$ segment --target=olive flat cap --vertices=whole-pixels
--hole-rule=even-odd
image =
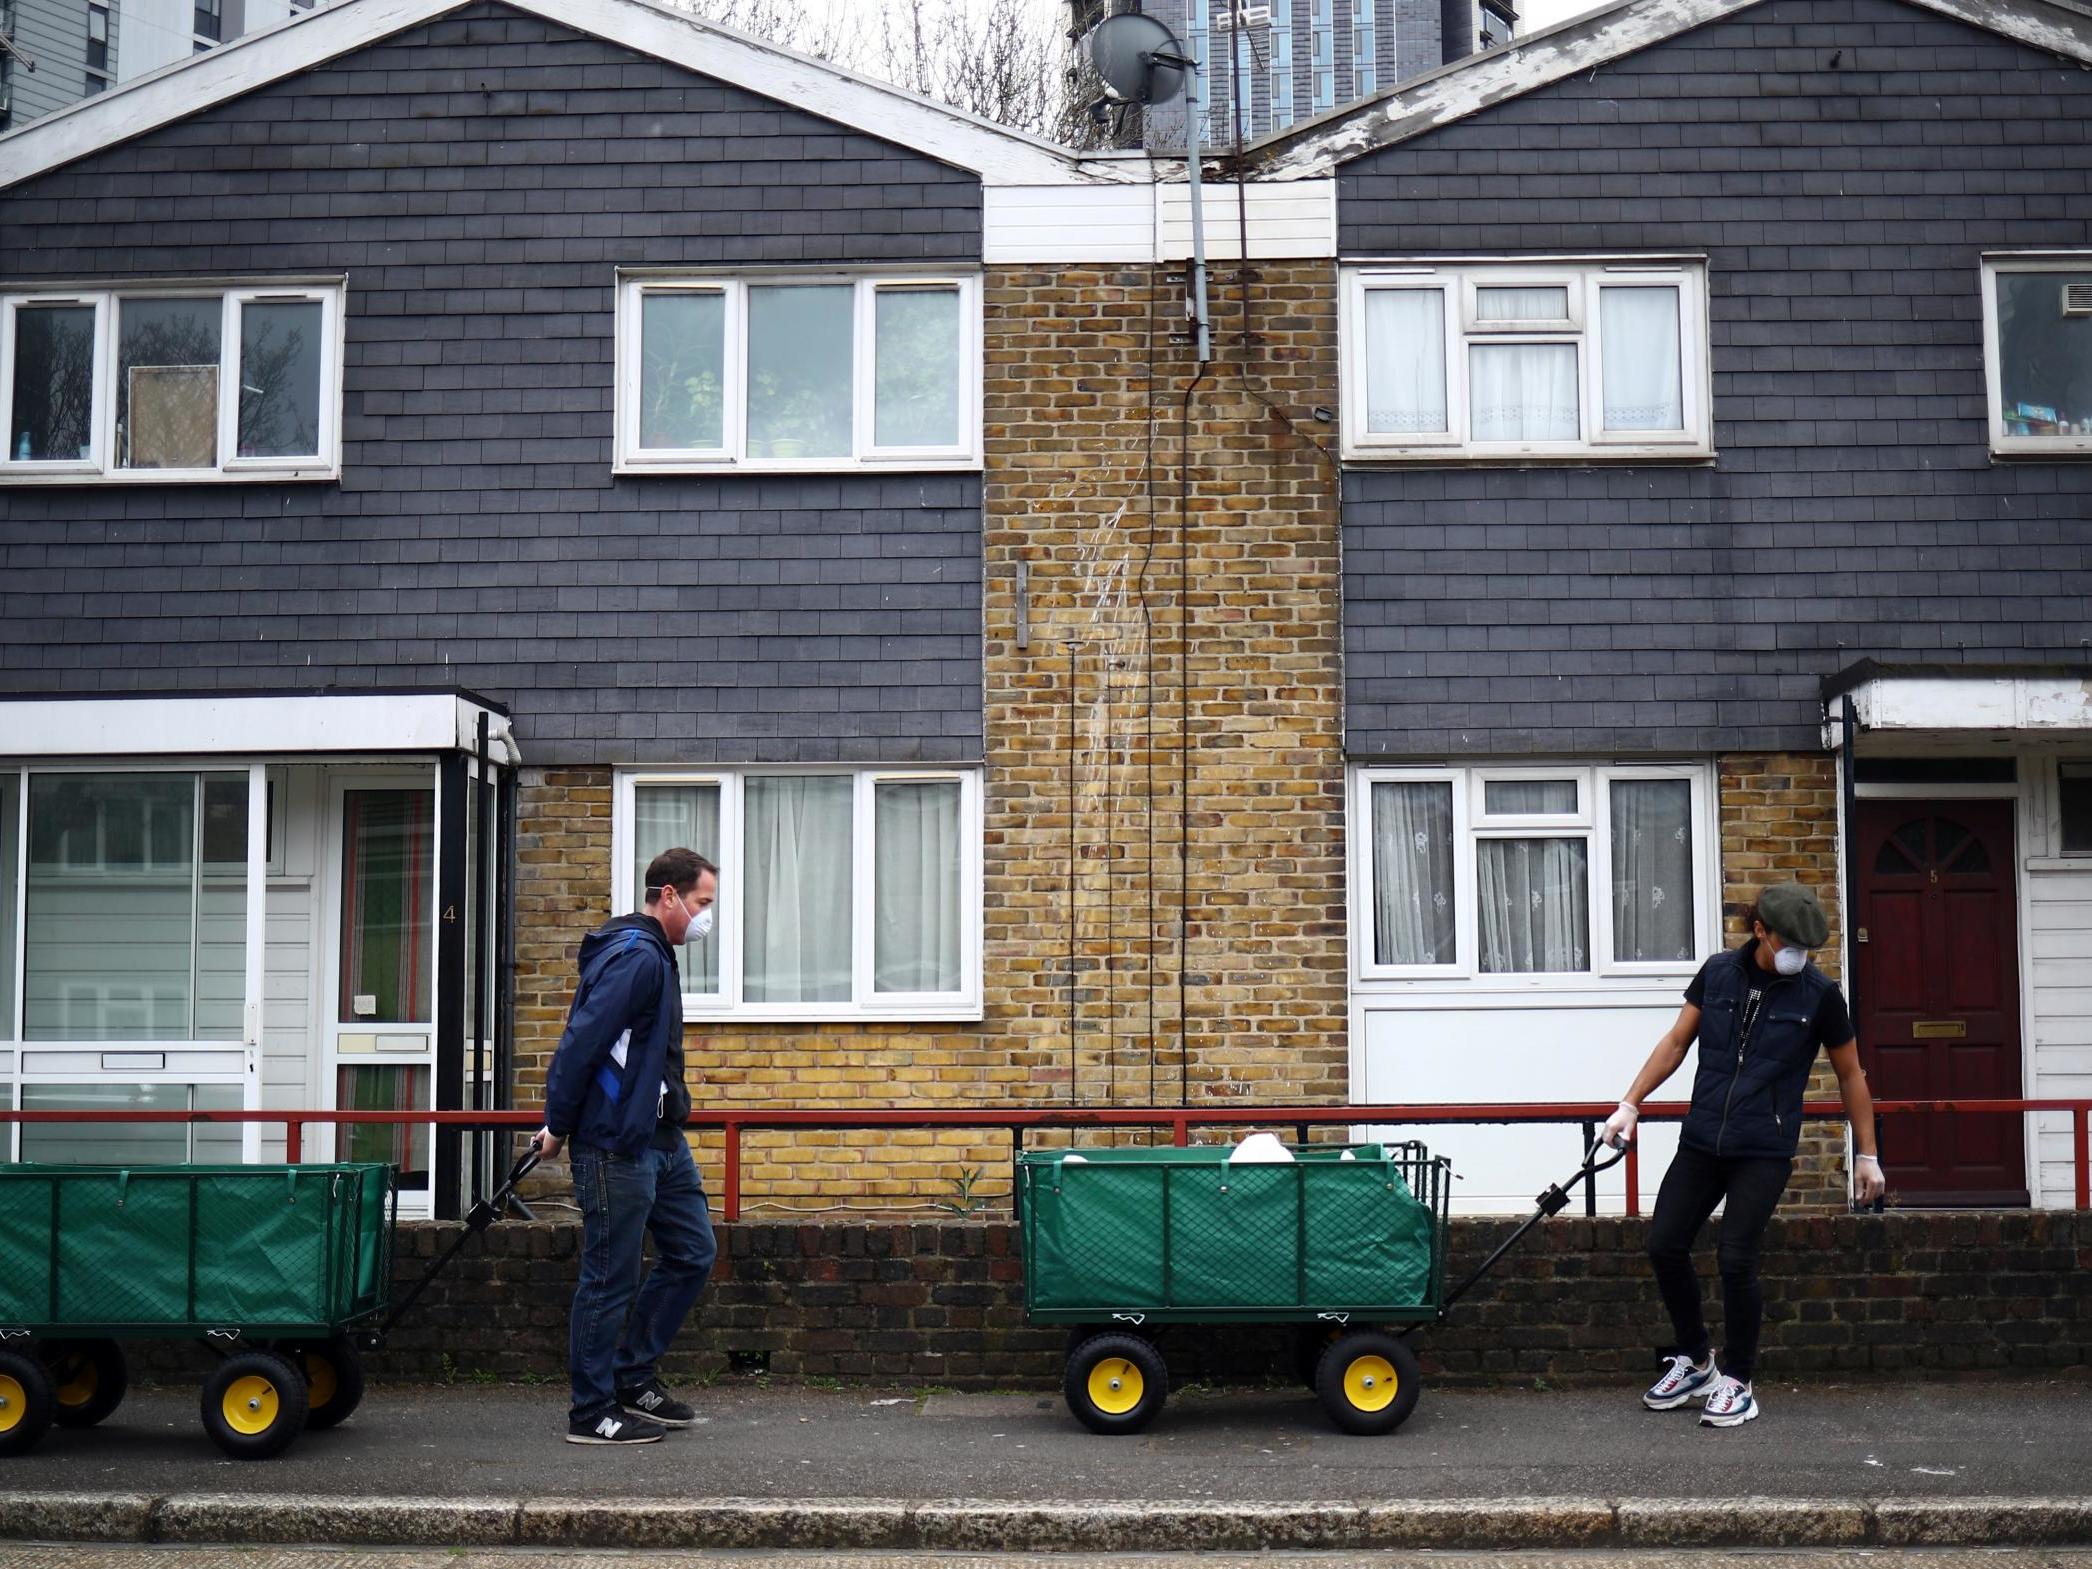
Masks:
[[[1830,934],[1827,917],[1813,891],[1799,884],[1788,883],[1766,887],[1759,896],[1756,907],[1758,919],[1773,932],[1793,943],[1810,948],[1821,946]]]

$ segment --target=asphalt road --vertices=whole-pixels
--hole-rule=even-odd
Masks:
[[[36,1451],[0,1465],[0,1491],[244,1492],[285,1495],[839,1498],[1118,1501],[1147,1499],[1312,1502],[1501,1497],[1879,1499],[1979,1496],[2080,1497],[2092,1491],[2092,1445],[2086,1442],[2084,1379],[2037,1381],[1918,1381],[1806,1387],[1761,1383],[1764,1418],[1736,1431],[1702,1430],[1691,1412],[1644,1413],[1631,1390],[1528,1392],[1429,1390],[1405,1428],[1383,1439],[1339,1435],[1308,1396],[1284,1391],[1189,1391],[1174,1399],[1148,1434],[1117,1440],[1083,1431],[1053,1396],[759,1388],[739,1382],[688,1392],[703,1421],[657,1445],[623,1451],[565,1445],[563,1387],[378,1387],[343,1428],[305,1435],[285,1456],[262,1464],[225,1460],[201,1434],[195,1389],[142,1390],[98,1430],[51,1432]]]

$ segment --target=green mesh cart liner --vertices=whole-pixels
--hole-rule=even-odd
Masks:
[[[375,1314],[385,1304],[390,1260],[392,1208],[389,1167],[360,1165],[110,1167],[0,1164],[0,1328],[80,1335],[185,1335],[230,1328],[255,1336],[321,1335]]]
[[[1293,1164],[1228,1164],[1232,1146],[1025,1151],[1018,1157],[1017,1175],[1027,1312],[1040,1322],[1106,1321],[1120,1313],[1165,1321],[1288,1321],[1337,1314],[1408,1323],[1434,1318],[1442,1291],[1447,1195],[1446,1163],[1415,1144],[1292,1147]]]

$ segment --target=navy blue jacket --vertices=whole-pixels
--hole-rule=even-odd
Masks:
[[[662,1086],[669,1076],[671,1044],[680,1040],[683,1024],[680,980],[675,956],[658,921],[647,915],[617,917],[583,939],[579,953],[579,984],[547,1077],[544,1125],[556,1136],[632,1157],[647,1147],[658,1125]],[[614,1049],[624,1044],[622,1067]]]
[[[1818,1048],[1817,1013],[1835,983],[1812,963],[1796,976],[1782,977],[1757,970],[1755,941],[1716,956],[1703,969],[1698,1067],[1688,1114],[1681,1130],[1681,1143],[1716,1156],[1791,1158],[1796,1152],[1806,1087]],[[1759,1015],[1747,1041],[1741,1040],[1743,1013],[1754,974],[1764,986]]]

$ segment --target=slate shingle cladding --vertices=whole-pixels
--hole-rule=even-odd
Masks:
[[[976,266],[981,255],[981,188],[972,173],[497,5],[478,5],[0,193],[0,279],[348,275],[344,475],[339,484],[0,489],[0,691],[74,694],[463,684],[510,703],[532,763],[963,760],[982,754],[980,478],[974,475],[612,477],[613,268],[621,265],[911,263]]]
[[[1984,251],[2092,246],[2092,74],[1996,36],[1887,0],[1775,0],[1354,162],[1339,172],[1340,247],[1344,256],[1699,251],[1710,256],[1716,466],[1352,471],[1343,483],[1347,746],[1355,756],[1814,748],[1820,678],[1857,660],[2083,663],[2092,622],[2092,466],[2049,462],[1993,464],[1988,457],[1978,261]]]

